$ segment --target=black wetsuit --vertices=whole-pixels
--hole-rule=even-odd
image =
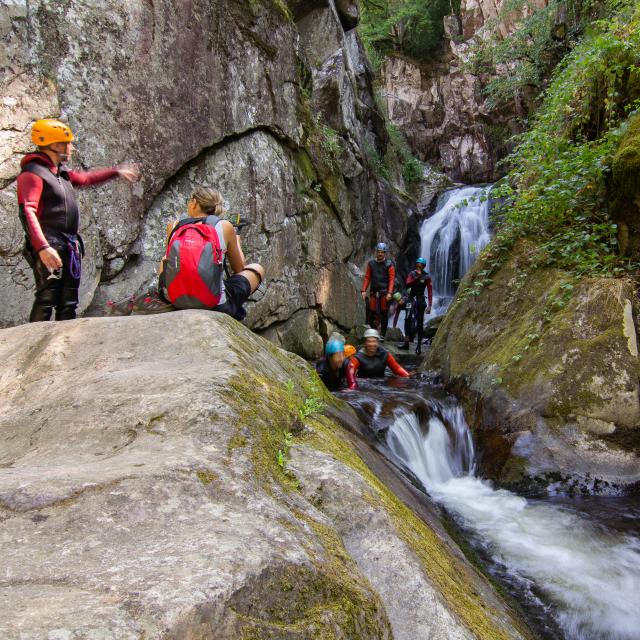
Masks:
[[[430,307],[432,303],[432,281],[430,275],[425,271],[412,270],[406,278],[407,292],[407,301],[411,304],[415,305],[416,315],[416,323],[415,330],[417,337],[417,344],[416,351],[420,354],[423,336],[424,322],[425,311],[427,307],[427,301],[425,297],[425,291],[428,291],[428,306]],[[412,340],[413,327],[409,324],[410,310],[406,310],[405,333]]]
[[[343,363],[338,370],[332,369],[327,359],[328,358],[321,358],[316,364],[316,370],[328,390],[335,391],[340,390],[346,386],[346,367],[349,359],[345,359]]]

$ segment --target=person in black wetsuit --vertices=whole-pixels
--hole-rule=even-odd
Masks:
[[[409,343],[413,338],[414,330],[417,337],[417,345],[415,351],[417,355],[421,354],[421,348],[423,336],[424,322],[425,312],[430,313],[432,306],[432,281],[430,276],[426,271],[426,260],[421,257],[416,260],[416,268],[410,272],[406,279],[405,283],[407,287],[407,294],[404,300],[405,304],[405,342],[398,347],[404,349],[409,349]],[[410,309],[406,308],[409,304],[415,305],[416,315],[416,324],[415,328],[411,326],[410,319]],[[425,296],[426,290],[428,297],[428,305]]]
[[[381,335],[383,339],[387,331],[389,304],[392,298],[395,282],[395,267],[392,261],[387,258],[387,245],[381,242],[376,245],[375,259],[370,260],[367,265],[365,275],[361,289],[361,294],[366,303],[366,321],[369,326],[375,326],[378,315],[379,317]]]
[[[348,389],[353,390],[358,388],[356,377],[369,378],[384,378],[387,365],[395,375],[402,377],[409,377],[412,375],[403,368],[388,351],[379,346],[379,334],[377,330],[373,329],[367,329],[364,334],[365,343],[364,348],[357,352],[354,356],[349,359],[346,370],[347,383]]]
[[[320,360],[316,363],[316,370],[326,387],[332,391],[336,391],[346,386],[346,369],[348,361],[345,357],[345,345],[344,341],[336,337],[331,337],[328,341],[325,348],[325,357]]]
[[[137,165],[124,165],[89,171],[74,171],[66,164],[71,160],[74,136],[70,128],[64,123],[51,119],[41,119],[32,124],[32,140],[38,151],[26,154],[21,161],[21,172],[17,179],[17,193],[20,219],[25,231],[26,240],[23,254],[34,274],[35,284],[35,297],[29,322],[48,321],[55,309],[55,320],[69,320],[76,318],[81,274],[82,240],[79,234],[80,214],[75,189],[104,183],[115,178],[133,182],[139,179],[140,173]]]

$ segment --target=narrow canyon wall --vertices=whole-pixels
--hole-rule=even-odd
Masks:
[[[387,58],[382,69],[385,97],[390,120],[404,132],[414,153],[421,159],[439,168],[453,180],[464,183],[475,183],[493,181],[501,175],[497,163],[506,151],[506,142],[512,135],[521,131],[521,120],[526,114],[527,106],[517,101],[500,109],[491,108],[483,89],[491,78],[473,74],[468,63],[473,43],[485,37],[489,25],[503,37],[512,31],[518,17],[517,13],[501,18],[503,2],[499,0],[462,0],[459,13],[444,17],[445,38],[440,49],[434,51],[432,59],[423,64],[398,56]],[[508,68],[499,70],[508,74]]]
[[[195,186],[219,187],[229,210],[249,217],[250,223],[242,237],[247,258],[265,264],[270,282],[264,299],[250,306],[248,322],[253,329],[265,330],[272,339],[307,356],[316,356],[321,346],[320,332],[336,326],[348,328],[363,317],[364,309],[356,305],[359,270],[374,242],[384,238],[399,246],[406,228],[407,209],[395,201],[396,219],[391,228],[383,224],[388,197],[370,170],[365,148],[385,149],[384,121],[376,111],[372,93],[372,75],[353,26],[357,19],[357,4],[328,2],[194,1],[187,4],[144,0],[84,3],[77,0],[16,2],[4,6],[0,24],[3,111],[0,123],[0,294],[4,302],[0,311],[0,327],[26,321],[32,299],[32,276],[21,254],[23,235],[17,216],[15,182],[22,154],[31,149],[29,124],[38,117],[58,117],[70,123],[78,140],[74,166],[91,167],[133,161],[141,165],[142,180],[133,186],[118,181],[81,193],[82,231],[87,249],[81,293],[81,308],[91,314],[100,314],[106,301],[139,291],[154,280],[154,269],[163,252],[165,223],[184,215],[187,198]]]

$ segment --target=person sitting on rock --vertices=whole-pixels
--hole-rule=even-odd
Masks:
[[[370,328],[365,331],[364,336],[364,348],[359,350],[353,357],[349,359],[346,372],[348,388],[353,390],[358,388],[356,377],[367,378],[383,378],[388,365],[394,374],[403,377],[409,377],[412,375],[404,369],[387,350],[379,346],[379,341],[380,337],[378,331]]]
[[[426,272],[426,259],[420,256],[416,261],[416,268],[410,272],[406,279],[407,293],[404,299],[405,312],[405,341],[399,348],[409,350],[409,343],[416,334],[417,338],[416,354],[420,355],[423,337],[425,312],[431,313],[433,292],[431,276]],[[428,304],[424,294],[426,290],[428,295]]]
[[[247,264],[236,229],[230,221],[220,218],[224,213],[222,196],[217,190],[200,187],[195,190],[187,203],[188,217],[181,220],[168,229],[168,247],[160,269],[159,291],[165,299],[179,309],[207,309],[225,313],[240,321],[246,317],[246,311],[243,305],[264,279],[264,268],[258,263]],[[230,277],[223,279],[225,257],[234,273]]]
[[[316,369],[321,379],[327,388],[332,391],[336,391],[346,386],[346,368],[348,364],[348,360],[345,353],[345,344],[344,339],[340,336],[331,336],[325,347],[325,356],[316,363]]]
[[[17,194],[20,220],[25,230],[26,238],[23,254],[33,271],[35,282],[35,298],[29,318],[30,322],[49,321],[55,308],[55,320],[75,319],[78,302],[83,246],[79,231],[79,210],[74,187],[87,187],[100,184],[118,177],[130,182],[138,181],[140,173],[136,165],[125,165],[83,172],[70,169],[66,163],[71,159],[74,137],[70,128],[62,122],[51,119],[40,119],[32,125],[31,138],[39,151],[24,156],[20,163],[22,170],[17,179]]]
[[[382,339],[386,334],[388,322],[388,310],[395,284],[395,268],[392,261],[387,258],[387,245],[383,242],[376,244],[375,259],[370,260],[367,266],[361,290],[362,298],[367,301],[366,314],[367,324],[373,326],[379,322]]]

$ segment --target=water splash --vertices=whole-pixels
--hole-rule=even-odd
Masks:
[[[441,196],[435,214],[423,222],[420,232],[421,240],[421,253],[427,260],[434,287],[434,302],[431,317],[444,314],[455,293],[457,281],[463,276],[473,263],[479,253],[490,241],[489,222],[489,203],[488,198],[490,187],[466,187],[447,191]]]
[[[533,583],[551,605],[550,611],[568,640],[638,640],[640,636],[640,540],[596,526],[581,515],[558,506],[531,502],[508,491],[494,489],[490,483],[475,477],[473,443],[461,409],[458,405],[439,404],[423,426],[414,413],[400,408],[387,434],[387,445],[398,461],[412,472],[436,501],[442,504],[479,537],[495,561],[523,583]]]

